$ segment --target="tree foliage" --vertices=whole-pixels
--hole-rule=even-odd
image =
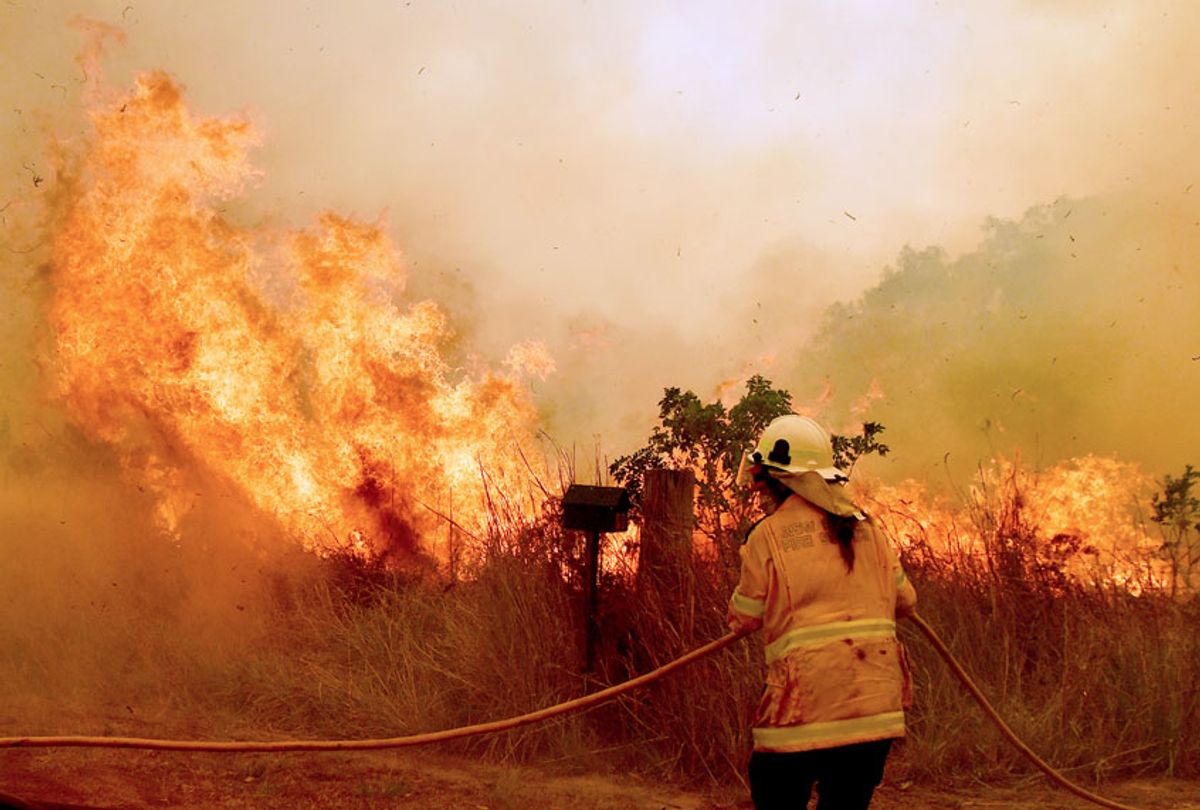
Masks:
[[[738,496],[734,484],[742,453],[773,418],[791,412],[791,396],[787,391],[773,388],[772,382],[756,374],[747,381],[745,394],[738,403],[727,409],[719,400],[705,403],[693,392],[674,387],[665,389],[659,404],[659,423],[653,429],[646,445],[633,453],[616,459],[610,466],[610,475],[629,490],[635,510],[641,505],[643,473],[652,468],[692,469],[697,477],[697,522],[702,532],[715,540],[730,521],[737,524],[747,510],[746,498]]]
[[[859,436],[845,436],[833,434],[831,438],[835,466],[844,471],[849,475],[852,471],[857,461],[861,456],[873,453],[884,456],[890,451],[890,447],[878,441],[878,437],[886,428],[877,422],[864,422]]]
[[[1196,569],[1200,566],[1200,498],[1193,491],[1193,487],[1200,482],[1200,472],[1187,465],[1183,474],[1177,478],[1167,474],[1163,480],[1163,492],[1154,494],[1152,502],[1153,514],[1150,519],[1162,526],[1164,541],[1160,550],[1171,566],[1171,591],[1176,594],[1181,576],[1187,586],[1193,586],[1192,580]]]
[[[653,429],[646,445],[633,453],[616,459],[610,466],[609,473],[630,492],[635,511],[641,506],[643,473],[652,468],[692,469],[697,479],[696,517],[698,530],[718,544],[730,533],[743,534],[755,511],[748,492],[736,486],[736,476],[743,452],[753,446],[763,429],[775,418],[792,412],[792,395],[759,374],[746,380],[745,393],[734,406],[727,408],[719,401],[704,403],[696,393],[675,387],[665,389],[659,404],[659,422]],[[836,464],[849,472],[860,457],[868,453],[886,454],[890,448],[878,440],[885,427],[869,421],[858,436],[832,436]]]

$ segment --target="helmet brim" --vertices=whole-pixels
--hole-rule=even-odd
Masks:
[[[761,466],[778,476],[797,476],[809,473],[815,473],[828,482],[843,482],[848,480],[849,476],[847,472],[835,467],[826,467],[822,468],[812,467],[797,467],[778,465],[773,465],[768,463]]]
[[[835,467],[828,467],[826,468],[818,468],[811,471],[818,473],[821,477],[830,482],[843,481],[848,480],[849,476],[845,471]]]
[[[850,480],[850,475],[845,470],[834,467],[789,467],[782,464],[763,463],[762,468],[779,475],[803,475],[807,473],[815,473],[825,480],[830,481],[845,481]]]
[[[847,481],[849,477],[848,473],[836,467],[812,468],[796,468],[772,464],[764,461],[757,462],[752,459],[750,451],[744,451],[735,477],[736,485],[741,486],[748,486],[751,482],[753,468],[760,467],[777,474],[788,475],[797,475],[809,472],[815,472],[828,482],[842,482]]]

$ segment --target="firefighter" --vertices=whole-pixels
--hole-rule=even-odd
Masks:
[[[818,423],[804,416],[788,415],[775,419],[764,430],[754,450],[745,454],[738,482],[757,492],[768,515],[752,528],[741,549],[741,575],[729,603],[728,624],[737,633],[764,630],[766,682],[753,724],[753,750],[748,768],[751,792],[756,810],[807,807],[814,785],[819,796],[817,810],[858,810],[868,808],[893,741],[905,735],[904,712],[911,695],[908,669],[896,633],[896,618],[913,611],[917,597],[885,535],[850,499],[845,491],[846,474],[834,466],[830,436]]]

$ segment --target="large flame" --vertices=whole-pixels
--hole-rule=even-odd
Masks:
[[[1038,564],[1050,566],[1074,581],[1118,584],[1134,592],[1164,585],[1170,574],[1159,552],[1163,540],[1152,531],[1148,517],[1154,482],[1137,464],[1090,455],[1064,461],[1041,471],[1027,466],[1018,459],[999,459],[981,470],[956,504],[932,492],[924,483],[909,480],[894,486],[868,485],[862,494],[869,509],[902,548],[941,559],[983,558],[996,552],[996,543],[1022,542]]]
[[[552,361],[526,344],[511,359],[512,373],[458,372],[445,359],[447,320],[432,302],[400,304],[405,278],[398,252],[379,225],[362,224],[328,212],[300,233],[239,226],[223,213],[259,174],[247,159],[259,136],[246,120],[192,116],[178,85],[163,72],[141,75],[129,93],[92,107],[92,134],[84,148],[51,249],[54,293],[50,317],[56,349],[56,388],[74,422],[89,436],[117,445],[129,470],[158,494],[163,525],[174,530],[190,506],[197,476],[216,476],[309,545],[406,557],[437,514],[454,516],[455,525],[481,525],[485,489],[516,484],[528,473],[525,449],[536,415],[518,374],[530,365],[544,375]]]

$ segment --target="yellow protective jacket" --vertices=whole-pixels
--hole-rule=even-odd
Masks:
[[[753,529],[741,550],[741,576],[730,602],[731,624],[754,627],[760,620],[765,636],[766,684],[753,727],[754,750],[787,752],[809,750],[904,736],[904,709],[909,703],[911,691],[908,669],[896,633],[895,615],[912,611],[917,597],[886,537],[868,519],[858,522],[854,542],[855,560],[852,572],[846,569],[838,544],[827,527],[825,512],[793,494]]]

